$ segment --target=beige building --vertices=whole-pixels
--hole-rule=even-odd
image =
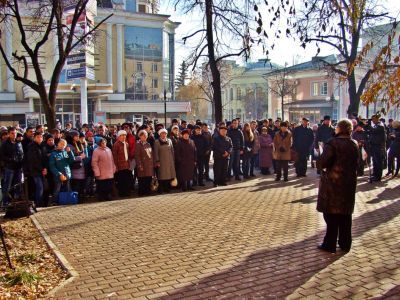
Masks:
[[[87,80],[87,87],[82,86],[87,92],[87,109],[89,122],[96,122],[101,121],[115,124],[127,121],[142,121],[144,117],[164,120],[164,99],[159,96],[164,90],[172,93],[172,99],[168,99],[167,108],[167,119],[178,117],[190,111],[190,102],[174,101],[175,35],[175,30],[180,24],[170,20],[168,15],[158,14],[158,1],[132,0],[106,1],[97,1],[97,15],[95,19],[95,23],[113,14],[100,28],[94,42],[94,68],[95,80]],[[17,122],[24,124],[26,119],[26,113],[32,113],[39,118],[39,123],[45,123],[45,119],[38,93],[14,79],[2,60],[0,72],[0,124],[7,125]],[[57,118],[62,124],[70,120],[75,124],[82,121],[81,81],[77,80],[71,81],[66,80],[66,70],[62,71],[58,91],[56,107]],[[43,49],[40,59],[44,70],[45,80],[49,80],[57,59],[56,37],[52,36]],[[19,32],[11,27],[4,29],[3,46],[10,58],[12,51],[21,50],[19,38]],[[29,76],[34,76],[32,71]]]

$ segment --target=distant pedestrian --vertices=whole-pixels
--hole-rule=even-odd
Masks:
[[[322,154],[317,161],[317,167],[321,173],[320,185],[318,195],[317,210],[323,213],[324,219],[327,225],[326,233],[323,242],[318,248],[328,252],[335,253],[337,240],[341,249],[346,252],[350,250],[352,241],[351,234],[352,219],[351,216],[354,210],[355,198],[357,179],[357,168],[359,153],[357,142],[351,139],[352,125],[351,121],[347,119],[342,119],[337,125],[335,137],[325,143]]]
[[[263,127],[261,130],[261,134],[259,137],[260,150],[259,151],[259,165],[261,170],[261,174],[263,175],[267,175],[271,174],[270,168],[273,166],[273,140],[271,136],[267,127]]]
[[[212,147],[213,153],[214,164],[213,168],[214,172],[214,187],[220,186],[226,186],[226,176],[228,168],[228,163],[229,157],[232,151],[233,147],[231,139],[227,135],[227,128],[224,124],[220,124],[218,128],[218,134],[214,135]]]
[[[302,119],[302,124],[293,130],[293,148],[297,155],[297,159],[295,162],[295,166],[297,177],[305,177],[307,169],[307,163],[310,152],[310,147],[312,146],[314,139],[313,131],[309,126],[309,121],[306,117]]]
[[[292,135],[288,128],[288,122],[280,122],[280,130],[275,134],[273,142],[274,148],[273,156],[276,162],[276,176],[275,181],[281,180],[283,171],[283,175],[284,181],[288,181],[288,164],[291,158],[290,150],[292,145]]]
[[[147,140],[148,140],[148,134],[146,130],[141,130],[138,135],[139,135],[139,140],[137,143],[135,153],[135,157],[137,169],[138,183],[138,196],[145,196],[151,194],[151,189],[150,189],[152,178],[154,175],[154,169],[155,165],[154,160],[152,148],[150,144]]]
[[[196,151],[196,147],[194,143],[190,138],[190,129],[186,129],[182,131],[182,137],[177,145],[176,153],[176,157],[178,169],[178,181],[182,189],[182,191],[193,190],[192,184],[193,176],[196,165],[196,160],[197,156]]]
[[[157,169],[157,176],[159,184],[159,191],[160,193],[164,192],[168,193],[170,190],[170,183],[176,176],[175,163],[174,152],[174,148],[171,140],[167,136],[167,130],[163,128],[159,130],[158,135],[159,135],[159,139],[155,141],[154,152],[154,157],[155,165]]]
[[[133,179],[130,161],[129,160],[129,145],[126,140],[127,132],[123,130],[119,130],[117,136],[117,140],[113,146],[112,149],[114,161],[116,168],[115,178],[116,184],[118,191],[120,197],[128,197],[130,196]]]

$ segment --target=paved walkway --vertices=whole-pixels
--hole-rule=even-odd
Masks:
[[[359,181],[353,227],[354,239],[352,250],[348,253],[331,254],[318,251],[315,246],[322,240],[325,227],[322,217],[315,209],[318,178],[314,175],[305,178],[276,183],[270,175],[238,183],[233,181],[229,186],[191,192],[66,207],[54,207],[40,211],[36,216],[40,223],[56,245],[79,274],[75,280],[61,289],[55,296],[60,299],[216,299],[231,298],[240,299],[300,298],[336,299],[353,298],[400,299],[400,196],[399,179],[370,184],[364,178]]]

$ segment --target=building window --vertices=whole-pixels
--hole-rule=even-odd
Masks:
[[[242,98],[241,88],[239,86],[237,89],[237,99],[239,100],[243,99]]]
[[[138,6],[138,12],[141,13],[146,13],[146,5],[140,4]]]
[[[153,63],[152,66],[152,72],[158,72],[158,65],[155,63]]]
[[[137,71],[139,72],[143,71],[143,67],[142,62],[137,62],[136,67],[137,67]]]
[[[152,79],[152,87],[154,88],[158,88],[158,79],[156,78],[154,79]]]
[[[328,83],[326,82],[322,82],[320,85],[320,95],[326,96],[327,94],[328,96]]]
[[[312,85],[312,96],[318,96],[319,84],[318,82],[313,82]]]

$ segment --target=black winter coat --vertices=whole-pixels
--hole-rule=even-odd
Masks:
[[[374,148],[378,148],[385,147],[386,145],[386,134],[385,127],[380,124],[378,124],[373,127],[371,126],[366,126],[366,130],[368,134],[369,138],[369,142],[370,146]]]
[[[232,141],[233,149],[236,150],[243,150],[244,148],[244,137],[242,131],[239,129],[231,129],[233,128],[229,129],[227,134],[230,138]]]
[[[26,174],[33,177],[35,176],[39,176],[42,174],[42,170],[47,166],[46,160],[47,160],[46,154],[42,146],[37,144],[35,141],[28,145],[25,162],[25,169],[28,173]]]
[[[335,134],[335,130],[332,126],[328,126],[324,124],[323,124],[318,128],[316,136],[315,148],[318,149],[319,146],[318,143],[321,142],[325,143],[329,141]]]
[[[195,134],[191,136],[191,138],[194,142],[196,147],[197,153],[197,158],[204,158],[205,155],[208,148],[208,143],[205,137],[201,134],[197,135]]]
[[[219,135],[218,135],[213,138],[213,142],[212,147],[214,160],[217,159],[224,159],[222,155],[223,155],[225,151],[231,154],[233,148],[232,141],[229,137],[223,137]]]
[[[178,180],[185,181],[193,180],[193,176],[195,168],[195,162],[197,161],[196,148],[194,142],[190,139],[188,140],[180,139],[177,145],[175,153],[176,160],[177,166]]]
[[[23,149],[21,142],[18,142],[12,143],[10,139],[5,140],[1,145],[0,152],[0,159],[2,160],[4,168],[15,170],[22,168],[22,163],[24,158],[24,154]]]
[[[327,142],[324,146],[322,155],[317,161],[317,168],[320,170],[327,169],[321,172],[321,176],[318,195],[317,210],[322,213],[339,214],[343,214],[347,215],[352,214],[354,210],[357,179],[357,170],[359,158],[359,149],[356,141],[352,140],[349,136],[340,135]]]
[[[293,147],[296,152],[301,153],[308,154],[313,143],[314,139],[314,135],[312,129],[308,127],[305,127],[301,125],[301,126],[296,127],[293,131]]]

